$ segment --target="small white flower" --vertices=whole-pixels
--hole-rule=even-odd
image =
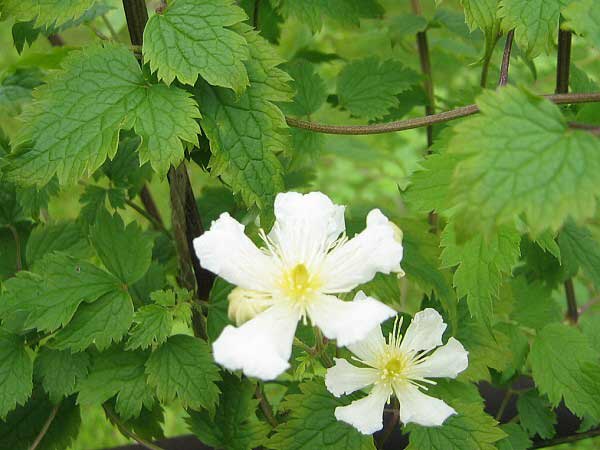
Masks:
[[[225,213],[213,222],[209,231],[194,240],[194,248],[202,266],[237,286],[229,296],[232,303],[231,316],[240,327],[227,326],[213,345],[214,357],[218,363],[231,370],[242,369],[247,376],[254,376],[265,380],[274,379],[288,368],[294,334],[299,320],[309,318],[313,325],[318,326],[327,338],[336,339],[339,346],[359,341],[386,319],[395,315],[394,310],[372,298],[359,293],[351,303],[337,298],[336,294],[350,291],[360,284],[370,281],[377,272],[399,272],[403,251],[402,244],[395,239],[395,231],[386,217],[377,208],[369,213],[365,230],[349,240],[344,234],[344,207],[333,204],[325,194],[317,192],[304,195],[291,192],[277,195],[274,207],[276,222],[268,236],[262,233],[266,248],[258,248],[244,233],[244,226]],[[250,307],[241,307],[245,301]]]
[[[365,398],[354,401],[350,405],[336,408],[335,415],[337,419],[349,423],[364,434],[371,434],[383,428],[383,410],[393,393],[400,403],[400,420],[405,424],[412,422],[425,426],[439,426],[456,411],[441,400],[423,394],[419,389],[427,390],[424,384],[436,384],[428,378],[455,377],[468,367],[468,353],[459,341],[451,337],[446,344],[430,353],[434,349],[442,344],[442,338],[446,325],[438,312],[429,308],[416,314],[403,337],[398,332],[402,325],[396,324],[386,343],[380,328],[376,327],[365,339],[348,347],[357,360],[368,367],[359,368],[342,359],[335,359],[336,364],[327,371],[325,382],[328,390],[337,397],[374,385],[371,391]]]

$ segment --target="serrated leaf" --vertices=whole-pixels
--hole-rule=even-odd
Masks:
[[[222,394],[214,417],[206,411],[190,411],[187,421],[191,431],[199,437],[202,442],[215,448],[225,448],[229,450],[251,450],[261,446],[265,440],[270,430],[269,425],[257,419],[256,412],[259,401],[253,398],[257,387],[247,379],[240,379],[234,375],[225,373],[219,385]]]
[[[497,426],[497,422],[490,416],[485,413],[476,405],[462,404],[458,415],[452,416],[440,427],[423,427],[412,424],[405,428],[410,432],[408,450],[420,450],[424,449],[437,450],[496,450],[495,444],[507,435]]]
[[[81,226],[87,231],[90,225],[94,224],[100,215],[108,208],[108,203],[114,209],[125,207],[126,193],[123,188],[111,187],[106,188],[92,184],[86,186],[84,191],[80,197],[79,202],[82,206],[80,211],[78,220]]]
[[[556,432],[554,427],[557,422],[556,415],[548,402],[544,399],[534,390],[523,393],[519,396],[516,404],[521,424],[529,434],[532,437],[536,435],[543,439],[550,439],[554,436]]]
[[[571,1],[562,13],[566,20],[562,27],[570,29],[581,35],[598,48],[600,48],[600,12],[594,4],[593,0],[579,0],[575,1]]]
[[[146,365],[146,372],[148,376],[148,384],[156,389],[157,397],[164,402],[173,401],[177,396],[184,406],[194,409],[204,408],[214,413],[219,394],[219,389],[216,383],[220,378],[218,369],[213,361],[208,344],[200,339],[185,335],[174,335],[152,353]]]
[[[324,103],[327,97],[327,93],[325,84],[323,80],[315,71],[315,66],[304,60],[298,60],[286,65],[285,69],[292,79],[291,87],[296,91],[292,103],[283,103],[281,106],[285,113],[297,116],[308,116],[315,113]]]
[[[385,12],[376,0],[357,0],[350,2],[343,0],[305,0],[301,1],[293,0],[272,0],[272,2],[280,11],[285,18],[293,17],[301,22],[305,23],[314,31],[320,30],[323,24],[324,17],[344,25],[359,25],[360,18],[375,18],[380,16]]]
[[[79,384],[80,391],[76,402],[82,405],[99,405],[116,395],[116,412],[126,420],[138,416],[143,406],[151,408],[154,402],[153,392],[147,384],[144,366],[148,358],[148,354],[144,352],[125,351],[116,347],[112,348],[98,355],[94,359],[90,375]]]
[[[567,274],[575,276],[581,267],[585,273],[593,282],[596,287],[600,289],[600,245],[594,238],[588,228],[579,226],[569,219],[567,220],[558,237],[558,243],[561,251],[562,259],[562,263]]]
[[[376,56],[350,62],[344,67],[339,75],[337,82],[337,92],[341,106],[348,109],[353,115],[367,119],[374,119],[381,118],[389,113],[391,109],[398,106],[399,102],[396,96],[419,82],[419,75],[411,69],[406,68],[398,61],[393,60],[381,61]]]
[[[282,62],[269,44],[257,34],[246,27],[238,27],[244,34],[249,44],[251,59],[246,64],[251,84],[239,98],[230,90],[211,86],[201,82],[195,91],[201,108],[202,117],[201,125],[211,144],[212,157],[210,162],[214,175],[224,174],[235,193],[240,192],[245,202],[250,206],[255,203],[264,209],[272,205],[275,194],[283,189],[282,166],[275,154],[288,148],[288,140],[283,131],[287,127],[283,114],[273,102],[290,100],[291,91],[288,85],[289,76],[276,66]]]
[[[199,75],[212,85],[233,89],[237,94],[241,94],[249,82],[244,62],[249,56],[247,44],[244,38],[229,27],[241,22],[247,18],[243,10],[234,4],[233,0],[173,0],[162,13],[154,15],[148,22],[144,31],[143,53],[152,71],[157,71],[158,77],[169,84],[176,78],[184,84],[194,85]]]
[[[527,434],[518,424],[508,423],[501,426],[502,431],[506,433],[507,437],[498,442],[496,446],[498,450],[527,450],[531,447],[532,443]]]
[[[40,260],[46,255],[55,251],[59,251],[67,253],[72,256],[79,257],[86,255],[90,251],[81,229],[76,223],[70,222],[60,222],[49,224],[40,224],[33,229],[27,241],[26,254],[26,261],[31,268],[35,262]]]
[[[36,68],[18,68],[12,73],[4,78],[0,83],[0,116],[17,116],[21,111],[23,105],[32,98],[32,90],[36,87],[42,84],[42,73],[40,69]]]
[[[292,450],[309,449],[332,450],[342,448],[346,450],[375,450],[372,437],[363,435],[349,425],[336,419],[334,413],[335,408],[349,403],[349,398],[337,399],[328,392],[322,382],[312,381],[301,384],[299,387],[301,394],[288,394],[282,407],[290,411],[289,419],[284,423],[278,426],[275,433],[264,445],[268,448],[275,450],[283,449]]]
[[[26,314],[27,318],[25,322],[26,327],[36,328],[41,331],[52,331],[67,324],[73,316],[79,305],[83,302],[93,302],[108,293],[119,290],[119,281],[110,274],[86,262],[58,253],[54,253],[45,257],[39,265],[39,273],[33,274],[26,272],[19,272],[16,277],[6,282],[7,294],[5,300],[0,306],[0,314],[4,315],[22,311]]]
[[[52,26],[57,27],[69,21],[81,16],[99,0],[2,0],[1,4],[3,15],[11,15],[19,20],[24,20],[26,21],[34,19],[39,26]]]
[[[538,330],[550,323],[562,321],[562,310],[552,297],[552,290],[539,281],[534,281],[530,283],[523,277],[518,277],[511,280],[510,284],[515,301],[514,308],[510,317],[521,325]]]
[[[105,267],[125,284],[130,285],[139,280],[147,271],[151,263],[153,243],[142,231],[136,223],[132,222],[125,226],[119,214],[111,215],[104,213],[99,215],[96,222],[90,229],[90,240]]]
[[[101,166],[108,157],[115,157],[120,129],[132,128],[143,139],[139,149],[140,165],[147,161],[163,177],[171,164],[177,165],[184,157],[183,142],[197,144],[198,125],[195,120],[199,115],[196,104],[184,90],[159,84],[152,84],[145,79],[133,54],[128,48],[114,44],[106,44],[71,53],[63,62],[63,70],[53,75],[46,84],[34,92],[35,100],[25,112],[26,124],[20,131],[16,140],[18,147],[11,156],[11,163],[6,170],[7,178],[26,184],[44,185],[56,174],[61,184],[72,183],[85,174],[91,173]],[[33,146],[22,145],[31,141]]]
[[[214,283],[210,293],[210,297],[209,301],[211,305],[208,312],[207,321],[207,332],[209,339],[211,342],[215,340],[219,337],[225,326],[231,323],[228,317],[228,296],[234,287],[234,286],[228,283],[221,278],[217,278]]]
[[[483,235],[477,235],[460,244],[456,242],[456,235],[453,222],[450,222],[443,231],[441,244],[444,248],[441,255],[443,265],[447,267],[458,266],[453,279],[459,297],[466,296],[470,312],[475,317],[490,324],[493,310],[493,299],[497,298],[503,277],[510,272],[513,265],[517,262],[520,255],[520,235],[516,230],[510,227],[501,227],[488,241]]]
[[[548,101],[515,87],[507,87],[501,90],[485,92],[476,100],[483,114],[460,123],[454,129],[455,135],[450,144],[450,151],[465,156],[464,160],[458,164],[454,178],[456,198],[461,205],[460,220],[466,227],[489,230],[498,224],[514,221],[517,216],[523,214],[531,231],[534,235],[550,229],[556,231],[570,214],[577,221],[594,214],[596,203],[596,187],[600,181],[600,157],[597,151],[597,139],[588,133],[570,130],[558,107]],[[475,215],[479,220],[473,221]]]
[[[131,298],[128,293],[121,291],[113,291],[101,297],[92,303],[80,305],[69,324],[59,331],[51,342],[52,347],[59,349],[69,349],[74,352],[82,351],[94,344],[100,350],[107,348],[114,342],[119,342],[126,333],[132,323],[134,310]]]
[[[78,383],[88,375],[90,364],[90,358],[88,354],[84,353],[72,353],[69,351],[61,351],[52,349],[44,346],[39,352],[35,360],[35,375],[41,379],[42,386],[48,394],[52,402],[57,403],[64,397],[67,397],[76,392]]]
[[[533,342],[529,358],[531,364],[534,381],[540,392],[547,395],[552,405],[556,407],[563,398],[567,407],[578,416],[590,416],[600,420],[600,366],[597,362],[597,352],[591,348],[586,338],[576,329],[563,324],[550,324],[540,331]]]
[[[117,186],[127,188],[130,197],[133,197],[139,193],[146,182],[150,180],[152,175],[152,167],[147,163],[140,167],[139,159],[137,152],[141,142],[139,137],[132,133],[121,133],[117,152],[114,158],[105,162],[102,169],[106,176]]]
[[[9,412],[13,410],[17,405],[23,405],[31,395],[33,387],[32,381],[33,365],[31,358],[26,350],[23,339],[0,328],[0,419],[4,420]]]
[[[498,7],[498,0],[461,0],[465,15],[465,20],[468,25],[471,32],[477,28],[483,31],[485,38],[485,44],[484,57],[488,57],[493,51],[500,33],[500,20],[497,13]]]
[[[171,332],[173,324],[173,313],[165,307],[161,305],[156,304],[144,306],[137,310],[134,318],[135,324],[131,331],[125,348],[129,349],[154,347],[165,342]]]
[[[565,0],[500,0],[500,7],[498,14],[502,19],[502,27],[505,32],[515,28],[515,39],[520,48],[526,53],[529,58],[533,58],[545,51],[549,51],[557,33],[561,7]]]

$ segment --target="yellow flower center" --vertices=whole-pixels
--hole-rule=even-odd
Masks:
[[[290,270],[286,271],[283,275],[281,287],[285,295],[290,299],[296,302],[304,305],[312,300],[320,287],[321,283],[317,276],[311,275],[307,268],[304,264],[298,264]]]
[[[380,369],[380,383],[386,383],[398,382],[406,378],[405,375],[406,370],[410,364],[410,359],[397,348],[389,348],[381,357],[379,365]]]

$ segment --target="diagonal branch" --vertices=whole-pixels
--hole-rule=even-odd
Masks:
[[[363,135],[378,134],[402,131],[428,126],[434,124],[447,122],[478,113],[479,109],[477,105],[473,104],[461,107],[453,110],[417,118],[378,124],[350,126],[346,125],[331,125],[301,120],[289,117],[286,117],[286,121],[289,126],[319,133],[343,135]],[[543,96],[548,100],[556,104],[572,104],[600,102],[600,92],[593,93],[552,94]]]
[[[49,429],[57,414],[60,407],[60,402],[58,405],[54,406],[49,415],[35,439],[29,448],[29,450],[35,450],[39,445],[43,439],[46,435]]]
[[[514,29],[507,33],[505,46],[501,65],[500,76],[498,84],[499,87],[507,85],[508,81],[508,75],[510,63],[512,49],[514,37]]]

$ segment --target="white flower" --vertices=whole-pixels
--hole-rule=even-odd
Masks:
[[[274,207],[276,222],[268,236],[262,233],[266,248],[258,248],[244,233],[244,227],[225,212],[213,223],[209,231],[194,240],[194,248],[202,266],[237,286],[230,296],[233,308],[230,313],[240,327],[227,326],[213,345],[214,357],[218,363],[231,370],[242,369],[247,376],[254,376],[265,380],[274,379],[288,368],[294,334],[299,320],[309,318],[313,325],[318,326],[327,338],[336,339],[339,346],[359,341],[386,319],[395,315],[394,310],[372,298],[360,293],[350,302],[340,300],[334,295],[352,290],[360,284],[370,281],[377,272],[389,273],[400,270],[403,248],[395,238],[395,231],[386,217],[377,208],[369,213],[365,230],[349,240],[344,234],[344,207],[333,204],[327,196],[318,192],[303,195],[292,192],[277,195]],[[253,306],[244,308],[239,307],[244,301]]]
[[[405,424],[412,422],[425,426],[439,426],[456,411],[441,400],[423,394],[419,389],[427,389],[424,384],[436,384],[428,378],[438,378],[445,377],[454,378],[468,366],[468,353],[459,341],[451,337],[446,344],[429,353],[442,344],[442,338],[446,325],[438,312],[429,308],[416,314],[403,337],[398,332],[401,326],[396,324],[386,343],[379,326],[375,329],[363,340],[348,347],[358,361],[369,367],[359,368],[342,359],[335,359],[336,364],[327,371],[325,382],[328,390],[337,397],[374,385],[371,391],[365,398],[354,401],[350,405],[336,408],[335,415],[337,419],[349,423],[364,434],[372,434],[382,428],[384,407],[394,393],[400,404],[400,420]]]

